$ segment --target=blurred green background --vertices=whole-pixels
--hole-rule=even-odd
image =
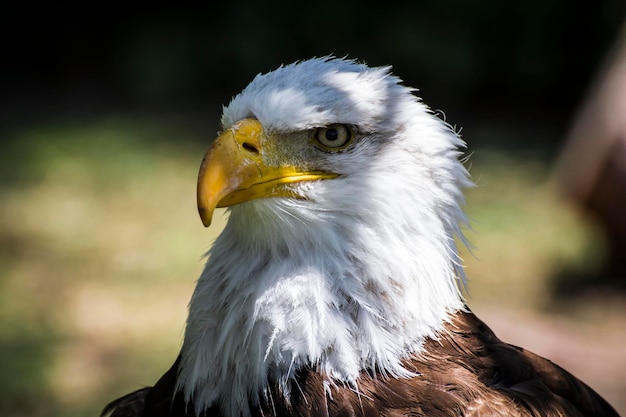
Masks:
[[[206,252],[224,219],[204,230],[195,209],[195,178],[202,155],[217,130],[221,107],[257,74],[298,59],[331,54],[360,59],[371,65],[388,65],[433,108],[442,111],[468,142],[469,166],[478,187],[468,191],[468,208],[473,228],[467,235],[476,248],[464,256],[470,281],[470,305],[504,338],[547,356],[576,373],[626,413],[626,310],[623,292],[597,285],[575,294],[562,292],[562,281],[592,274],[602,264],[605,244],[601,230],[575,206],[561,198],[552,177],[553,167],[575,114],[624,23],[626,4],[621,0],[604,0],[589,4],[559,0],[517,2],[374,2],[370,1],[258,2],[247,0],[201,7],[85,3],[78,5],[2,5],[3,62],[0,73],[0,414],[10,416],[94,416],[109,399],[153,382],[170,366],[180,346],[187,305]]]

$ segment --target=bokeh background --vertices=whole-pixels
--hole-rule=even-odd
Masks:
[[[554,171],[579,111],[618,39],[623,38],[626,6],[623,0],[600,0],[593,3],[552,0],[464,2],[367,1],[265,2],[243,0],[198,7],[98,3],[18,5],[9,3],[1,6],[0,130],[0,414],[7,416],[94,416],[112,398],[155,381],[169,366],[180,348],[187,303],[203,263],[202,257],[224,220],[203,229],[195,209],[195,178],[202,154],[217,131],[221,107],[257,74],[298,59],[331,54],[359,59],[371,65],[393,65],[394,72],[459,129],[468,143],[469,167],[478,187],[468,191],[468,208],[473,228],[467,234],[475,249],[463,252],[470,281],[469,304],[503,339],[527,347],[554,360],[585,380],[626,415],[626,278],[604,273],[610,244],[601,223],[573,200],[564,197]]]

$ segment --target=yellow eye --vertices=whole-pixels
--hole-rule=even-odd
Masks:
[[[333,124],[326,127],[318,129],[315,134],[315,138],[322,148],[329,150],[339,150],[347,146],[352,139],[352,131],[348,126],[340,124]]]

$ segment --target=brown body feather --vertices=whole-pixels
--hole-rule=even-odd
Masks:
[[[350,417],[417,416],[439,417],[448,416],[618,416],[611,406],[589,387],[552,362],[525,350],[500,341],[486,325],[470,312],[460,312],[453,316],[438,339],[426,341],[423,353],[407,361],[406,366],[418,375],[409,379],[398,379],[362,372],[357,389],[339,384],[325,388],[324,376],[312,369],[302,369],[293,383],[291,395],[288,399],[274,384],[270,384],[265,403],[251,410],[254,416],[289,416]],[[104,409],[103,415],[110,413],[112,417],[193,417],[193,404],[186,405],[175,391],[178,359],[170,370],[151,388],[140,389],[113,402]],[[222,415],[217,406],[206,411],[205,417]]]

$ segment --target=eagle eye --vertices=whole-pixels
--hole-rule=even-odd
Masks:
[[[315,139],[323,150],[336,151],[343,149],[350,143],[353,137],[353,133],[350,127],[342,124],[334,124],[317,129],[315,133]]]

